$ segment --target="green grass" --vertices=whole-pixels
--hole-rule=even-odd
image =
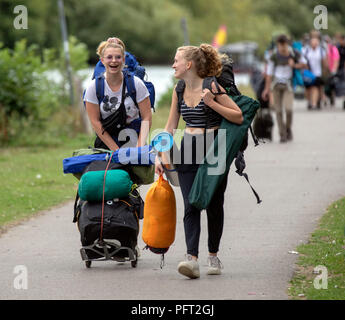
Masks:
[[[73,150],[91,145],[92,139],[85,136],[79,136],[59,146],[47,148],[38,146],[34,147],[21,147],[0,149],[0,222],[0,226],[4,226],[11,222],[20,220],[37,212],[51,207],[71,199],[75,196],[77,185],[77,179],[71,174],[63,174],[62,163],[63,159],[71,156]]]
[[[289,290],[290,298],[295,299],[322,300],[344,300],[345,298],[345,201],[345,197],[329,206],[326,213],[321,219],[317,230],[313,232],[307,244],[298,245],[299,258],[296,265],[298,269],[295,273],[293,278],[290,283]],[[314,288],[314,279],[318,276],[313,271],[315,267],[321,265],[326,266],[328,274],[328,284],[327,289],[318,289]]]

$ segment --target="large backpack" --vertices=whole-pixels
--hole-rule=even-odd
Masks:
[[[134,82],[134,76],[139,77],[144,83],[149,92],[149,96],[152,108],[155,112],[154,106],[155,100],[155,89],[152,83],[145,80],[146,71],[144,67],[140,65],[135,56],[128,52],[125,52],[125,62],[126,66],[123,70],[124,79],[127,90],[127,96],[131,97],[135,105],[138,107],[138,104],[136,100],[136,90]],[[99,104],[103,101],[104,97],[104,77],[105,67],[100,59],[94,69],[92,79],[95,79],[96,83],[96,94]]]

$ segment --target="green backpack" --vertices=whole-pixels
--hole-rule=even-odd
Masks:
[[[131,190],[133,183],[130,178],[129,174],[125,171],[120,169],[116,169],[107,171],[105,180],[104,195],[104,200],[106,201],[118,198],[122,198],[127,197]],[[105,171],[104,170],[100,171],[89,171],[83,174],[80,180],[78,191],[79,196],[82,200],[89,201],[102,201],[103,197],[103,188]]]

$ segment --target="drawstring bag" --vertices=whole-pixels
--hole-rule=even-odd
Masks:
[[[161,254],[162,261],[161,266],[162,267],[164,260],[164,255],[168,250],[170,246],[175,240],[176,220],[176,201],[174,192],[168,181],[164,179],[162,174],[157,181],[151,186],[146,195],[144,207],[144,216],[142,236],[143,241],[146,243],[146,248],[157,254]]]

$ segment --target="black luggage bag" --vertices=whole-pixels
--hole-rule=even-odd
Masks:
[[[103,220],[102,217],[102,201],[98,202],[84,201],[80,199],[77,194],[74,207],[74,217],[73,222],[77,222],[80,233],[82,247],[80,251],[82,257],[87,267],[91,267],[91,261],[114,260],[120,262],[131,261],[132,267],[136,267],[138,253],[137,250],[137,240],[139,229],[139,219],[143,219],[143,213],[144,203],[138,191],[135,188],[126,198],[109,200],[104,203]],[[107,163],[106,161],[94,161],[82,172],[104,170]],[[109,170],[124,168],[112,163]]]

